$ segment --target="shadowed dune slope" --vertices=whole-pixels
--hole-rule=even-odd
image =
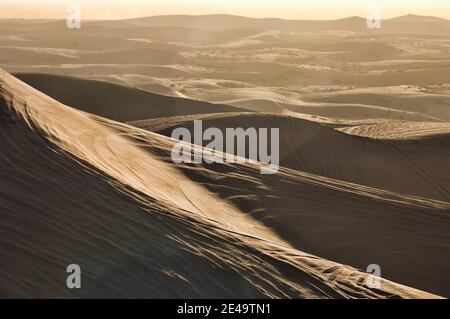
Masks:
[[[449,270],[448,260],[450,252],[448,228],[450,224],[449,212],[450,208],[449,203],[397,194],[287,169],[281,169],[277,175],[260,175],[251,168],[216,165],[211,165],[207,171],[192,167],[185,168],[185,174],[203,185],[273,230],[296,248],[338,262],[351,265],[359,269],[365,269],[370,264],[378,264],[381,268],[383,277],[400,283],[448,297],[449,293],[446,274]]]
[[[121,122],[137,120],[148,118],[204,113],[228,112],[239,110],[239,109],[229,106],[160,95],[126,86],[119,85],[106,82],[54,75],[44,74],[18,74],[17,77],[37,89],[54,98],[62,103],[76,107],[81,110],[104,117]]]
[[[199,165],[193,169],[174,166],[164,154],[170,151],[173,141],[164,137],[69,108],[30,87],[0,70],[0,142],[1,148],[0,163],[4,168],[0,173],[0,227],[2,235],[0,242],[0,296],[5,297],[271,297],[352,297],[371,298],[380,297],[431,298],[436,296],[383,279],[381,288],[369,289],[366,285],[368,275],[353,268],[304,253],[279,236],[283,229],[272,230],[231,202],[202,185],[205,177],[196,182],[189,177],[189,172],[203,174],[214,181],[213,171]],[[441,228],[449,226],[441,212],[445,203],[398,198],[400,205],[381,199],[390,215],[400,217],[393,207],[407,207],[414,222],[408,223],[413,227],[400,233],[388,232],[393,236],[400,236],[392,242],[402,244],[422,237],[424,230],[430,231],[430,236],[423,238],[427,247],[435,247],[443,235]],[[304,187],[304,195],[330,190],[330,185],[316,181],[312,176],[283,174],[271,177],[289,183],[294,180]],[[76,263],[82,267],[83,288],[75,291],[66,289],[66,265]],[[434,279],[426,282],[439,291],[436,279],[443,274],[436,265],[419,261],[409,267]],[[259,166],[239,166],[223,165],[221,169],[232,170],[250,183],[258,179]],[[336,188],[335,192],[353,197],[361,205],[375,193],[357,194],[349,186],[347,190]],[[351,226],[350,220],[360,218],[361,208],[356,205],[342,221]],[[320,203],[313,199],[310,204],[316,205],[317,213],[321,215]],[[440,246],[442,258],[447,257],[447,250]],[[416,260],[419,256],[410,249],[408,253]],[[423,214],[427,216],[416,230],[416,223],[422,220]],[[266,188],[276,190],[277,182]],[[310,193],[312,184],[316,185],[315,192]],[[380,236],[389,229],[380,228]]]
[[[450,152],[448,143],[419,143],[415,140],[410,141],[376,140],[363,137],[348,135],[317,123],[293,117],[274,114],[231,113],[216,115],[199,115],[147,121],[139,121],[131,124],[150,130],[155,130],[169,137],[175,127],[187,127],[193,135],[193,119],[203,119],[203,130],[212,127],[219,127],[224,133],[227,128],[241,127],[246,128],[279,128],[280,134],[280,162],[282,166],[340,180],[406,194],[436,199],[450,202]],[[211,141],[205,140],[204,147]]]

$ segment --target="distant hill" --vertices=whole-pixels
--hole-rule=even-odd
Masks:
[[[311,32],[318,31],[344,31],[359,32],[431,34],[450,35],[450,20],[435,17],[416,15],[409,15],[383,20],[381,29],[368,29],[365,17],[350,17],[333,20],[293,20],[274,18],[252,18],[240,16],[221,14],[213,14],[211,15],[163,15],[119,20],[97,21],[87,21],[80,30],[71,30],[79,34],[96,34],[109,33],[109,28],[116,28],[117,34],[121,36],[129,34],[162,34],[165,39],[169,37],[176,38],[180,33],[185,39],[185,32],[190,33],[197,40],[218,38],[222,36],[213,32],[242,29],[251,34],[254,30],[275,30]],[[65,24],[64,20],[23,20],[0,19],[0,34],[9,30],[32,30],[36,33],[53,31],[57,33],[66,32],[67,28],[60,28]],[[171,28],[165,30],[154,28]]]
[[[408,15],[392,19],[383,20],[381,29],[367,29],[366,18],[358,17],[351,17],[334,20],[291,20],[272,18],[249,18],[240,16],[216,14],[217,15],[203,15],[199,16],[177,15],[156,16],[115,21],[110,21],[103,25],[112,26],[116,24],[128,24],[138,26],[157,27],[169,26],[186,27],[211,30],[242,29],[243,28],[256,28],[264,30],[309,31],[328,31],[332,30],[339,31],[368,32],[393,33],[409,33],[430,34],[434,33],[439,34],[450,34],[450,21],[445,19],[435,17],[412,15]]]
[[[55,99],[65,104],[96,115],[122,122],[178,115],[182,115],[227,112],[231,112],[241,110],[237,108],[229,106],[160,95],[134,88],[101,81],[80,79],[79,78],[55,75],[41,74],[17,74],[16,77],[33,87]]]

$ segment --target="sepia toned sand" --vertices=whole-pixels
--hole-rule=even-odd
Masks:
[[[412,15],[385,20],[380,30],[368,30],[365,19],[356,17],[327,21],[260,19],[226,15],[188,16],[179,15],[104,21],[84,21],[80,30],[68,30],[63,20],[0,20],[0,210],[0,298],[443,298],[450,297],[450,71],[450,20]],[[260,175],[261,163],[174,164],[169,156],[176,141],[170,138],[173,129],[183,127],[193,130],[193,120],[202,120],[204,128],[280,128],[280,170],[274,175]],[[82,290],[66,289],[66,266],[75,263],[82,267]],[[365,271],[370,264],[381,265],[381,287],[372,289],[366,284],[373,278]]]
[[[231,106],[214,104],[186,99],[169,97],[130,87],[111,83],[103,81],[87,80],[62,76],[31,74],[19,74],[18,77],[37,89],[42,91],[61,102],[74,106],[81,110],[111,119],[123,122],[156,117],[171,116],[213,112],[226,112],[239,111],[240,109]]]
[[[226,113],[218,115],[200,115],[181,117],[132,122],[133,125],[170,136],[173,129],[177,127],[188,128],[194,136],[193,120],[202,118],[204,131],[211,126],[224,130],[229,127],[235,127],[237,122],[244,129],[255,127],[280,128],[280,164],[285,167],[326,177],[401,193],[446,201],[450,201],[450,174],[447,162],[450,157],[450,152],[446,143],[423,143],[412,141],[378,140],[345,134],[331,128],[306,120],[283,115],[255,113]],[[427,136],[434,132],[450,136],[450,127],[433,123],[414,127],[408,123],[402,123],[410,129],[410,135]],[[356,135],[364,135],[355,133],[356,130],[361,130],[365,127],[379,127],[381,132],[389,132],[390,128],[387,123],[352,127],[339,130]],[[389,124],[398,130],[401,125]],[[204,146],[208,144],[206,139]]]
[[[173,166],[163,154],[170,151],[171,139],[68,108],[1,71],[1,79],[3,152],[1,158],[4,165],[14,162],[2,175],[2,180],[10,180],[9,186],[2,182],[2,234],[7,234],[2,241],[3,247],[11,247],[2,259],[2,295],[26,297],[68,297],[69,291],[59,282],[64,276],[64,264],[75,260],[85,268],[85,290],[80,290],[80,296],[142,296],[203,297],[207,296],[250,297],[434,297],[430,294],[384,280],[382,289],[369,289],[363,285],[368,275],[344,264],[339,264],[302,252],[283,226],[270,227],[226,197],[226,192],[219,194],[204,185],[206,177],[215,180],[213,172],[200,166],[191,173],[205,176],[200,180],[189,176],[188,169]],[[434,235],[428,245],[435,246],[441,235],[445,241],[448,219],[444,211],[449,208],[447,203],[410,199],[393,194],[377,200],[381,205],[392,206],[393,219],[402,215],[402,206],[409,208],[408,213],[414,221],[409,224],[416,229],[397,234],[400,246],[418,240],[429,222]],[[380,195],[371,189],[354,191],[352,184],[339,188],[340,182],[303,174],[293,175],[286,171],[270,183],[262,183],[261,198],[267,191],[277,193],[277,184],[297,181],[306,188],[304,194],[317,194],[323,189],[322,200],[330,193],[342,192],[362,203],[372,201]],[[243,179],[256,184],[258,174],[255,167],[226,165],[227,174],[216,172],[216,178]],[[358,207],[347,211],[351,219],[359,218]],[[310,204],[323,205],[323,201],[310,200]]]

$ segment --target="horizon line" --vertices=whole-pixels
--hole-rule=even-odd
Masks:
[[[325,19],[309,19],[283,18],[270,16],[266,17],[253,17],[235,14],[222,13],[200,14],[197,15],[193,14],[185,14],[181,13],[179,14],[167,14],[153,15],[135,16],[123,18],[105,18],[97,17],[84,18],[85,21],[120,21],[138,19],[160,17],[174,17],[178,16],[189,17],[196,17],[219,16],[227,16],[244,18],[258,20],[263,20],[272,19],[290,21],[335,21],[353,18],[366,19],[368,18],[356,15],[340,17],[341,18]],[[429,15],[422,15],[418,14],[406,13],[406,14],[395,16],[390,17],[381,19],[383,21],[399,18],[410,16],[423,17],[441,19],[445,20],[450,21],[450,18],[443,17],[439,16]],[[0,20],[54,20],[52,21],[65,20],[67,17],[49,17],[31,18],[27,18],[13,17],[15,18],[1,17],[0,15]]]

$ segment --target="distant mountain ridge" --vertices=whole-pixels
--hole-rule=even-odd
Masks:
[[[450,35],[450,20],[444,18],[409,14],[397,17],[382,20],[382,26],[378,29],[370,29],[367,27],[366,18],[354,16],[331,20],[295,20],[276,18],[253,18],[241,16],[224,14],[211,14],[209,15],[166,15],[132,18],[117,20],[88,20],[85,25],[101,27],[127,28],[146,27],[172,27],[189,28],[212,31],[220,31],[242,29],[276,30],[287,31],[302,31],[306,32],[327,31],[370,32],[387,33],[409,33]],[[41,28],[51,27],[61,23],[65,23],[65,20],[22,20],[0,19],[0,26],[4,27],[12,23],[21,25],[28,28],[31,23]]]
[[[161,27],[165,26],[194,27],[200,29],[206,28],[210,30],[216,30],[248,28],[256,28],[264,30],[272,30],[276,29],[288,31],[325,31],[334,30],[339,31],[370,32],[374,31],[379,32],[436,33],[441,34],[450,32],[450,20],[437,17],[414,15],[408,15],[382,20],[382,27],[379,29],[368,29],[366,22],[366,18],[354,16],[350,17],[332,20],[294,20],[275,18],[251,18],[239,16],[220,14],[194,16],[186,15],[169,15],[127,19],[108,22],[113,24],[115,23],[145,26],[157,26]]]

